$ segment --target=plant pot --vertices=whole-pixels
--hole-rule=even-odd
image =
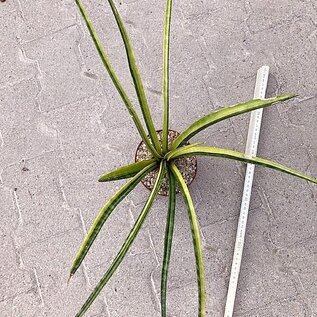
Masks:
[[[182,157],[174,160],[175,164],[179,169],[188,187],[191,184],[196,176],[197,170],[197,158],[194,156],[187,157]],[[137,148],[135,155],[135,162],[136,162],[153,158],[152,154],[148,149],[143,141],[141,141]],[[158,173],[158,169],[155,169],[142,179],[142,183],[148,190],[152,190]],[[165,176],[161,187],[158,194],[164,196],[168,196],[169,187],[168,182],[168,178]],[[173,130],[169,130],[168,137],[168,146],[178,137],[179,133]],[[158,130],[157,133],[160,142],[161,142],[162,130]],[[181,192],[180,191],[177,185],[177,193]],[[190,143],[186,143],[187,146]]]

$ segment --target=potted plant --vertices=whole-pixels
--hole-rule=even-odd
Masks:
[[[136,126],[142,140],[136,152],[135,162],[100,176],[99,182],[104,182],[122,179],[129,179],[109,200],[102,208],[93,223],[78,251],[70,271],[70,278],[75,274],[103,226],[118,204],[141,182],[151,191],[133,227],[114,260],[76,316],[83,316],[116,270],[129,250],[151,208],[153,202],[158,194],[168,195],[168,204],[161,278],[161,311],[162,317],[167,317],[166,297],[169,265],[172,245],[175,214],[176,195],[179,190],[182,194],[188,211],[196,262],[199,302],[198,317],[206,316],[206,306],[205,285],[202,246],[197,217],[192,198],[188,187],[195,176],[197,163],[196,157],[201,155],[231,159],[264,166],[316,183],[317,179],[273,161],[257,157],[247,157],[242,153],[226,149],[187,143],[193,136],[212,125],[237,115],[285,101],[296,96],[292,94],[285,94],[273,98],[252,100],[220,109],[201,118],[193,123],[181,133],[169,129],[169,58],[172,0],[166,0],[164,36],[163,77],[163,121],[162,130],[158,131],[155,129],[134,53],[126,28],[113,0],[108,0],[110,7],[118,25],[125,48],[131,76],[146,127],[145,129],[129,97],[122,86],[116,73],[101,43],[88,14],[81,0],[75,1],[85,22],[101,59]]]

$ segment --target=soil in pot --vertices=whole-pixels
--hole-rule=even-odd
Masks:
[[[196,175],[197,169],[197,159],[194,155],[189,157],[182,157],[174,160],[176,165],[179,169],[188,187],[192,183]],[[147,148],[143,140],[139,145],[136,151],[135,158],[136,162],[153,158],[152,154]],[[158,169],[156,169],[143,178],[141,182],[149,190],[153,189],[156,177],[158,173]],[[168,178],[169,177],[165,176],[161,187],[158,194],[162,195],[167,196],[169,191]],[[169,130],[168,139],[168,146],[176,139],[179,133],[173,130]],[[161,143],[162,132],[161,130],[156,132]],[[179,188],[177,186],[177,192],[180,192]]]

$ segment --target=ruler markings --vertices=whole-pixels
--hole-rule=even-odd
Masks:
[[[245,237],[248,216],[254,175],[254,164],[247,164],[242,200],[238,225],[235,245],[230,278],[226,304],[224,317],[232,317],[233,313],[238,281],[240,270]],[[259,109],[251,112],[245,155],[248,157],[256,156],[257,151],[261,125],[263,109]],[[263,66],[258,70],[254,94],[254,99],[264,99],[265,97],[269,72],[269,66]]]

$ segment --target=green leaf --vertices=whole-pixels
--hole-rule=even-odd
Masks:
[[[185,149],[194,148],[203,144],[201,142],[197,142],[195,143],[184,145],[183,145],[175,150],[172,150],[165,154],[164,158],[169,159],[174,152],[181,148],[181,149]]]
[[[146,218],[156,196],[161,186],[163,178],[165,174],[166,170],[166,165],[164,161],[162,161],[153,189],[150,194],[146,202],[144,207],[136,221],[128,236],[114,260],[109,268],[90,295],[85,303],[80,310],[76,317],[82,317],[89,308],[116,270],[122,261],[136,237],[140,229]]]
[[[140,120],[128,96],[120,82],[112,65],[107,54],[106,53],[96,32],[88,14],[81,0],[76,0],[76,3],[79,9],[81,14],[84,19],[90,34],[92,38],[99,55],[108,73],[123,101],[132,118],[143,141],[144,141],[148,148],[155,157],[160,157],[160,156],[149,140]]]
[[[176,185],[175,178],[173,174],[169,172],[169,203],[167,216],[166,225],[164,244],[164,250],[162,270],[161,277],[161,305],[162,317],[166,317],[166,299],[168,276],[168,272],[171,253],[172,244],[173,236],[175,215],[176,195]]]
[[[187,207],[190,223],[192,234],[195,255],[196,263],[197,277],[199,297],[199,317],[206,317],[206,293],[205,278],[203,261],[202,244],[200,234],[198,221],[193,202],[188,188],[180,172],[174,163],[171,163],[170,166],[173,173],[180,186]]]
[[[253,164],[260,165],[267,167],[286,173],[317,184],[317,178],[310,176],[289,167],[285,166],[281,164],[267,159],[256,157],[248,157],[244,154],[236,151],[225,149],[212,147],[200,146],[195,146],[197,147],[185,148],[185,147],[177,149],[168,153],[166,157],[168,161],[169,160],[184,156],[199,155],[206,156],[221,157],[235,160]]]
[[[114,0],[108,0],[109,3],[118,26],[123,40],[127,56],[130,72],[133,79],[134,85],[141,108],[144,119],[149,132],[150,137],[154,145],[155,149],[159,152],[161,151],[161,146],[155,129],[146,96],[144,90],[143,85],[138,67],[137,67],[135,55],[130,41],[129,36],[125,28],[124,23],[113,1]]]
[[[166,153],[168,149],[168,141],[169,119],[169,60],[170,38],[170,28],[171,22],[172,4],[172,0],[166,0],[165,25],[164,31],[163,50],[163,97],[164,103],[163,120],[162,139],[162,143],[163,153]]]
[[[216,123],[229,118],[254,110],[261,108],[267,107],[279,102],[285,101],[289,99],[293,98],[297,95],[289,94],[285,94],[277,97],[265,99],[257,99],[248,101],[248,102],[236,104],[232,106],[223,108],[205,116],[192,124],[175,139],[172,145],[171,149],[174,150],[182,144],[183,144],[199,132],[208,127]]]
[[[121,167],[115,170],[105,174],[100,177],[98,181],[101,182],[105,182],[123,179],[129,178],[136,175],[139,172],[149,165],[157,161],[155,159],[151,159],[149,160],[144,160],[130,164],[126,166]]]
[[[95,219],[86,236],[80,247],[78,252],[73,262],[70,272],[70,277],[73,276],[81,264],[102,227],[113,211],[116,207],[136,186],[146,174],[153,170],[157,167],[157,163],[152,163],[147,166],[137,174],[130,180],[118,191],[113,195],[100,211],[98,215]]]

